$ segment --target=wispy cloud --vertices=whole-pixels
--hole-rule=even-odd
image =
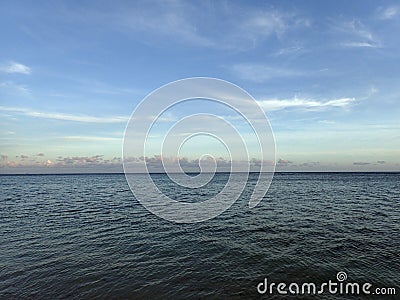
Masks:
[[[336,22],[334,28],[341,33],[341,37],[346,40],[339,44],[343,47],[359,47],[378,48],[382,47],[382,43],[380,41],[364,24],[364,23],[359,20],[350,20],[352,21]]]
[[[292,99],[276,99],[264,100],[258,101],[259,105],[266,111],[272,111],[284,109],[289,108],[316,109],[321,109],[325,108],[334,107],[343,108],[348,106],[355,102],[355,98],[341,98],[333,99],[325,101],[319,101],[311,99],[304,99],[295,97]]]
[[[0,82],[0,95],[19,96],[26,97],[30,96],[31,93],[29,89],[24,85],[17,84],[12,81],[6,81],[4,82]]]
[[[6,130],[4,131],[0,131],[0,135],[4,135],[7,136],[11,135],[15,135],[15,131],[12,131]]]
[[[148,6],[144,5],[140,10],[134,9],[126,9],[123,11],[117,10],[111,13],[117,17],[115,17],[113,23],[123,31],[132,34],[147,32],[149,34],[154,36],[171,38],[174,37],[179,41],[188,42],[197,46],[205,46],[207,47],[214,46],[214,42],[207,37],[198,32],[198,30],[194,23],[195,17],[191,18],[190,15],[191,8],[189,3],[177,3],[179,2],[168,5],[159,2],[160,7]]]
[[[370,48],[377,48],[382,47],[378,44],[376,44],[368,42],[345,42],[340,44],[342,45],[341,46],[346,47],[363,48],[361,47]]]
[[[388,6],[390,7],[383,8],[379,8],[378,11],[378,16],[380,19],[387,20],[395,18],[400,12],[400,6]]]
[[[330,120],[321,120],[319,121],[318,122],[318,123],[330,125],[334,124],[337,122]]]
[[[93,90],[93,92],[98,94],[113,95],[125,95],[129,94],[140,95],[145,94],[145,91],[140,89],[125,88],[111,87],[108,87],[104,88],[97,88]]]
[[[243,7],[237,8],[232,6],[230,12],[225,17],[229,19],[229,22],[226,22],[226,26],[224,36],[227,38],[223,38],[222,41],[227,43],[237,48],[247,48],[256,46],[262,42],[272,37],[282,38],[285,35],[291,32],[304,29],[310,26],[311,22],[307,19],[290,10],[284,11],[276,9],[243,9]],[[221,44],[221,36],[218,41]]]
[[[273,35],[281,35],[288,30],[289,24],[287,19],[285,15],[277,11],[260,11],[258,12],[250,12],[246,19],[240,20],[236,29],[240,34],[249,39],[253,43],[257,43],[258,40]]]
[[[124,123],[128,121],[130,117],[120,116],[110,116],[100,117],[84,115],[77,115],[60,113],[48,112],[42,112],[29,109],[25,108],[11,107],[0,106],[0,111],[5,111],[23,115],[33,117],[48,119],[53,119],[58,120],[79,122],[88,123]]]
[[[294,77],[306,75],[306,72],[296,70],[270,66],[266,65],[250,63],[243,63],[241,64],[237,64],[231,67],[232,72],[239,77],[243,79],[252,81],[257,82],[263,82],[269,80],[273,78],[277,78]]]
[[[297,54],[303,52],[304,52],[304,48],[299,46],[291,46],[293,47],[289,47],[283,48],[279,50],[272,54],[274,56],[279,56],[290,55]]]
[[[122,135],[121,138],[110,137],[96,136],[64,136],[66,137],[62,137],[67,140],[86,141],[121,141],[122,139]]]
[[[144,42],[151,43],[156,39],[158,44],[171,41],[182,44],[218,49],[230,49],[241,50],[251,48],[263,41],[273,36],[280,37],[290,31],[309,26],[310,22],[305,18],[293,12],[280,10],[275,8],[255,8],[251,6],[238,5],[232,2],[208,2],[204,1],[195,3],[188,1],[166,1],[155,4],[151,2],[142,2],[122,7],[115,5],[108,7],[106,14],[103,10],[79,11],[74,14],[70,12],[65,17],[75,21],[80,20],[86,23],[88,18],[93,22],[103,21],[105,19],[109,20],[109,24],[118,31],[129,36],[135,36],[140,35]]]
[[[1,66],[0,67],[0,71],[8,73],[17,73],[24,74],[28,75],[31,74],[31,68],[23,64],[17,62],[11,61]]]

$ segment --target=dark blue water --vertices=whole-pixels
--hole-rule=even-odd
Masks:
[[[197,224],[174,224],[152,215],[134,199],[123,175],[56,175],[0,176],[1,191],[0,200],[0,298],[5,299],[181,299],[218,298],[240,299],[259,298],[256,287],[265,277],[274,282],[323,282],[336,279],[336,272],[345,271],[350,282],[369,282],[378,287],[395,287],[400,294],[400,173],[282,173],[276,174],[267,196],[255,209],[249,210],[247,204],[252,178],[249,183],[249,188],[231,208],[215,219]],[[226,175],[222,174],[208,188],[211,194],[220,190]],[[154,175],[155,180],[168,191],[168,182],[163,175]],[[207,194],[193,193],[185,196],[195,200]],[[325,294],[314,298],[333,299],[344,297]],[[263,295],[269,299],[280,297],[276,295]],[[374,299],[393,299],[382,296]]]

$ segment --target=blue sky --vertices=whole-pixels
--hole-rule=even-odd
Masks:
[[[96,171],[119,171],[123,135],[126,123],[135,106],[151,91],[169,82],[188,77],[203,76],[220,78],[238,85],[254,96],[267,115],[275,134],[278,170],[311,171],[362,171],[375,170],[400,171],[400,108],[400,4],[396,1],[166,1],[64,1],[2,1],[0,5],[0,131],[1,173]],[[191,108],[168,112],[176,118]]]

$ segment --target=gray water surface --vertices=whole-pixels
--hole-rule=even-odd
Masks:
[[[352,282],[370,282],[375,286],[400,288],[400,173],[277,173],[267,195],[255,209],[249,210],[247,203],[256,175],[250,177],[247,189],[233,206],[217,218],[198,224],[174,224],[152,215],[134,199],[123,174],[0,176],[0,299],[142,299],[259,298],[256,287],[266,277],[273,282],[323,282],[336,279],[337,272],[344,271]],[[212,183],[203,191],[180,191],[170,185],[165,175],[159,174],[152,177],[161,188],[173,195],[196,201],[218,192],[226,181],[227,174],[218,174]],[[337,299],[332,294],[314,298]],[[268,294],[268,299],[280,297]]]

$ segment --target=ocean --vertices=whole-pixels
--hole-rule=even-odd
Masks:
[[[283,299],[277,292],[260,294],[257,288],[263,281],[291,283],[313,282],[319,284],[337,279],[338,272],[346,272],[346,282],[371,283],[373,287],[396,288],[397,296],[382,295],[356,296],[325,292],[319,295],[284,295],[291,299],[342,299],[346,298],[399,299],[400,289],[400,173],[276,173],[268,193],[256,208],[248,209],[248,202],[252,181],[256,180],[257,174],[251,174],[248,185],[237,202],[220,216],[204,222],[192,224],[178,224],[169,222],[150,213],[134,198],[123,174],[35,175],[0,175],[0,299],[272,299]],[[165,174],[154,174],[153,179],[165,192],[188,201],[198,201],[218,192],[226,181],[227,174],[217,174],[205,191],[179,191],[170,185]]]

